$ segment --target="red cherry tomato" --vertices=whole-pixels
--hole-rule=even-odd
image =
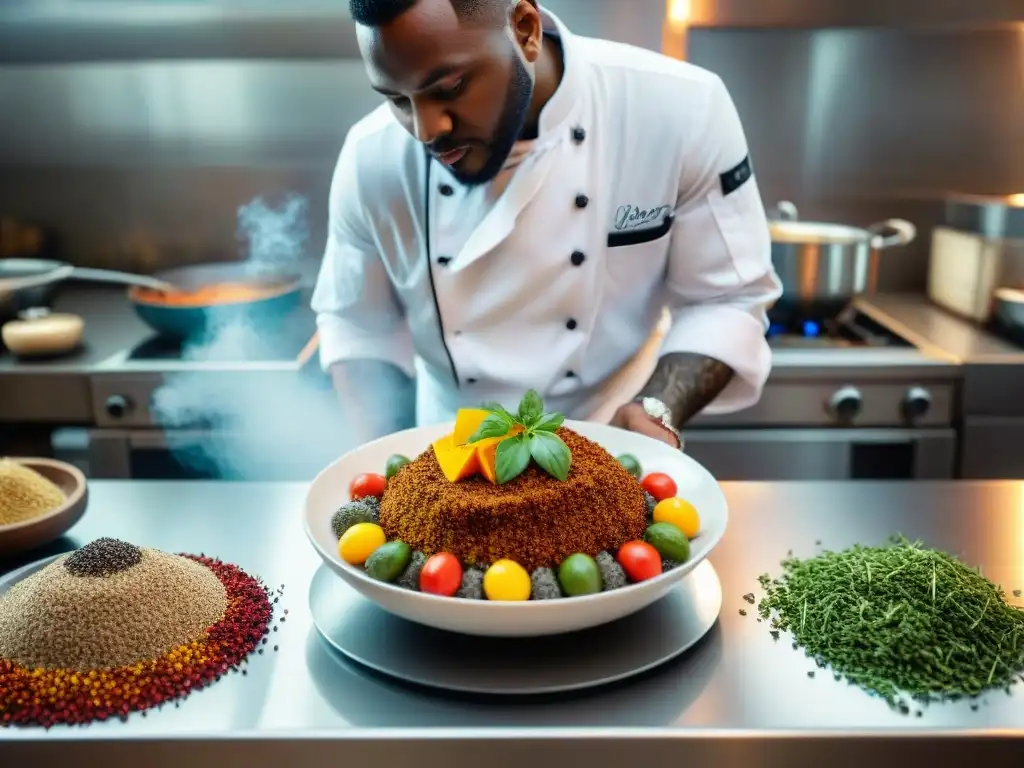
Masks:
[[[455,556],[446,552],[433,555],[427,559],[421,570],[419,580],[421,592],[445,596],[452,596],[457,592],[461,585],[463,574],[461,565]]]
[[[631,581],[638,582],[652,578],[662,573],[662,563],[660,555],[653,546],[643,541],[636,540],[625,543],[620,547],[617,557],[619,563]]]
[[[350,485],[350,495],[352,500],[355,500],[371,496],[380,498],[383,494],[387,483],[386,477],[378,474],[369,473],[359,475],[353,479]]]
[[[658,501],[676,496],[677,492],[677,487],[675,482],[668,475],[661,473],[652,473],[644,477],[641,483],[642,488],[650,494]]]

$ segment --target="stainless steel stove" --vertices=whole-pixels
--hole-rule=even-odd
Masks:
[[[93,477],[152,479],[180,477],[305,480],[347,449],[344,419],[326,376],[316,366],[315,318],[304,310],[263,338],[237,329],[211,344],[182,348],[139,333],[82,368],[69,361],[66,368],[89,381],[83,396],[87,425],[61,430],[61,451],[85,457],[78,463]],[[957,440],[954,424],[961,371],[957,364],[851,307],[832,318],[773,315],[768,340],[773,352],[773,370],[759,404],[740,413],[699,416],[686,430],[688,451],[722,480],[822,479],[896,477],[938,478],[954,476]],[[117,318],[104,331],[112,337],[130,318]]]
[[[721,480],[940,478],[954,476],[957,444],[955,422],[959,368],[952,360],[922,349],[850,305],[836,317],[814,317],[773,312],[767,341],[773,352],[773,369],[758,405],[739,413],[699,416],[686,431],[688,451]]]
[[[770,326],[767,334],[770,346],[774,349],[835,349],[892,348],[913,349],[913,344],[849,306],[836,318],[824,318],[788,313],[784,314],[774,313],[770,316]]]

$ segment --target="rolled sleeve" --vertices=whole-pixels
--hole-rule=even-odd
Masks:
[[[332,182],[330,195],[328,241],[310,305],[317,316],[320,362],[325,371],[338,362],[350,360],[379,360],[393,364],[412,376],[414,355],[411,334],[404,312],[378,248],[363,215],[363,207],[358,198],[359,185],[354,143],[350,135],[343,146]]]
[[[689,137],[672,233],[666,281],[666,301],[673,322],[663,341],[661,353],[694,353],[717,359],[734,370],[736,376],[719,396],[704,412],[723,414],[755,405],[771,370],[771,352],[766,341],[767,309],[781,296],[781,286],[772,264],[768,224],[754,174],[736,186],[736,173],[744,174],[744,161],[749,162],[748,148],[738,113],[722,81],[714,76],[707,91],[707,104]]]

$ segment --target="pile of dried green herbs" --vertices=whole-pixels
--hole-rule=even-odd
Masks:
[[[819,668],[830,667],[836,676],[881,697],[905,713],[907,696],[920,703],[978,695],[992,688],[1009,689],[1024,668],[1024,611],[1008,604],[1001,588],[951,556],[898,535],[881,547],[855,546],[840,552],[826,552],[809,559],[788,558],[782,562],[782,574],[777,580],[763,574],[759,580],[767,595],[757,605],[762,620],[769,620],[774,638],[780,631],[787,631]]]

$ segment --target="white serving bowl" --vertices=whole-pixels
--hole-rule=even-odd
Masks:
[[[639,611],[665,595],[713,550],[725,532],[728,514],[726,500],[716,480],[698,462],[666,444],[645,436],[598,423],[566,421],[564,426],[600,444],[614,456],[630,453],[638,458],[645,474],[661,471],[674,479],[680,495],[697,508],[701,523],[700,534],[691,541],[691,558],[683,565],[654,578],[611,591],[585,596],[542,601],[496,602],[429,595],[373,579],[360,567],[349,565],[340,559],[330,520],[339,507],[350,500],[349,483],[360,473],[383,473],[387,459],[395,453],[415,458],[435,440],[453,431],[453,423],[406,430],[378,439],[342,456],[317,475],[308,490],[305,505],[305,528],[308,538],[325,563],[350,586],[383,609],[405,619],[439,629],[474,635],[505,637],[545,636],[580,630],[607,623]]]

